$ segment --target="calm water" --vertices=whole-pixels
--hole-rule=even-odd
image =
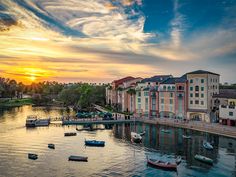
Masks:
[[[168,128],[172,131],[170,134],[159,132],[163,127],[155,125],[141,124],[132,125],[128,124],[115,125],[104,130],[99,130],[87,132],[86,131],[78,132],[77,136],[71,137],[64,137],[64,132],[75,131],[76,126],[63,126],[56,124],[52,124],[48,127],[43,127],[32,129],[25,129],[25,120],[27,115],[36,114],[44,117],[53,116],[59,116],[65,114],[72,114],[74,113],[54,108],[50,109],[27,106],[5,110],[0,110],[0,176],[182,176],[212,176],[216,177],[221,176],[236,176],[236,140],[219,136],[181,129]],[[181,155],[184,160],[178,167],[178,172],[169,172],[151,168],[146,165],[146,155],[163,160],[174,161],[175,155]],[[138,145],[130,143],[130,131],[136,131],[140,132],[146,129],[146,133],[142,143]],[[89,139],[105,140],[107,145],[103,148],[89,147],[84,147],[84,138]],[[211,166],[195,161],[193,156],[197,153],[214,159],[214,165]],[[69,155],[81,155],[88,156],[88,163],[67,161]],[[202,148],[202,143],[205,138],[209,141],[214,141],[215,147],[213,151],[208,151]],[[28,152],[36,153],[40,156],[37,161],[28,160],[27,155]],[[192,134],[193,140],[182,140],[182,134]],[[56,147],[55,151],[47,148],[47,143],[54,143]],[[105,126],[99,125],[100,128]]]

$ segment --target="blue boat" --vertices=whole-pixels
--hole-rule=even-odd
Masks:
[[[104,147],[105,145],[105,141],[101,141],[91,140],[85,140],[85,145],[87,146],[91,146]]]

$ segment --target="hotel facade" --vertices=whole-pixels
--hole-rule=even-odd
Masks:
[[[106,90],[106,99],[108,104],[117,108],[117,111],[127,112],[132,113],[135,117],[148,118],[168,118],[192,120],[196,120],[208,122],[212,122],[213,118],[217,116],[214,110],[214,106],[213,95],[219,94],[219,74],[201,70],[191,72],[187,73],[180,77],[174,77],[171,75],[159,75],[144,79],[140,78],[128,77],[113,81]]]

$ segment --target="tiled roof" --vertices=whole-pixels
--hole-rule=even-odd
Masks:
[[[112,81],[114,82],[116,86],[122,84],[124,82],[129,81],[135,79],[136,78],[130,76],[117,80]]]
[[[156,75],[158,76],[149,77],[151,78],[146,78],[141,81],[142,83],[149,82],[162,82],[166,80],[167,79],[171,78],[173,76],[171,75]]]
[[[180,77],[176,77],[170,78],[162,82],[162,84],[172,84],[179,83],[183,83],[187,81],[187,79],[186,75],[184,75]]]
[[[208,74],[219,75],[219,74],[207,71],[203,70],[195,70],[197,71],[193,71],[185,74]]]

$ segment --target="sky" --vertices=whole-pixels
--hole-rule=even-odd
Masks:
[[[236,0],[206,0],[202,1],[196,0],[65,0],[0,0],[0,77],[12,78],[25,83],[37,82],[46,80],[64,82],[107,82],[127,76],[142,77],[150,77],[154,75],[172,74],[174,76],[180,76],[190,71],[201,69],[221,74],[220,82],[236,83]]]

